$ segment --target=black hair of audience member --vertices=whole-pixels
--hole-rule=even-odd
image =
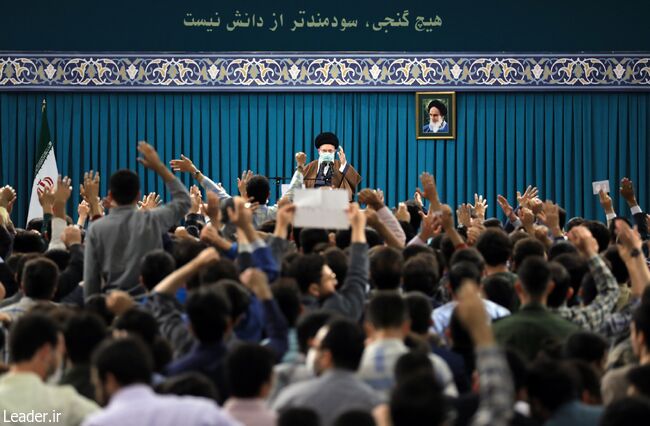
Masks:
[[[405,239],[407,243],[408,242],[412,240],[417,234],[416,230],[412,228],[412,227],[409,222],[404,221],[400,220],[399,223],[405,235]]]
[[[330,243],[320,242],[314,246],[311,252],[317,254],[322,255],[325,250],[329,247],[331,247],[331,245]]]
[[[220,258],[218,261],[214,262],[202,269],[199,275],[199,281],[201,286],[213,284],[223,279],[231,280],[237,282],[239,279],[239,274],[236,266],[234,262],[227,258]]]
[[[305,408],[291,408],[281,411],[278,417],[277,426],[320,426],[320,419],[317,413],[313,409]]]
[[[224,296],[228,300],[230,309],[230,316],[233,326],[245,315],[251,302],[251,295],[245,287],[237,281],[226,279],[222,279],[212,286],[216,291]]]
[[[499,229],[503,230],[503,226],[501,222],[498,218],[489,218],[483,221],[483,223],[484,227],[488,229],[492,228]]]
[[[571,278],[565,267],[559,262],[552,261],[547,263],[551,274],[551,279],[555,285],[547,297],[547,306],[550,308],[557,308],[563,305],[569,296],[568,292],[571,287]]]
[[[170,254],[163,250],[155,250],[146,254],[143,258],[141,264],[141,269],[140,273],[143,286],[149,291],[153,290],[154,287],[175,270],[176,267],[174,258]]]
[[[301,313],[300,291],[295,281],[290,278],[279,278],[271,287],[273,298],[278,305],[290,328],[295,328],[297,320]]]
[[[407,246],[402,250],[402,254],[404,261],[408,261],[411,258],[421,254],[427,254],[435,256],[435,252],[433,248],[426,246],[413,244],[408,246]]]
[[[309,342],[315,337],[319,330],[333,318],[333,314],[327,311],[313,311],[301,316],[298,321],[296,327],[299,349],[301,353],[306,354],[310,347]]]
[[[399,385],[409,378],[415,376],[424,374],[435,377],[434,368],[428,353],[419,351],[409,351],[399,357],[394,367],[394,373],[396,385]]]
[[[173,245],[172,254],[176,264],[176,268],[180,268],[191,261],[200,254],[201,251],[207,247],[205,243],[199,241],[187,239],[176,239]]]
[[[15,275],[12,271],[10,267],[5,263],[0,263],[0,282],[5,288],[5,298],[13,296],[17,292],[19,288],[18,284],[15,279]]]
[[[625,397],[606,406],[600,420],[600,426],[647,426],[650,415],[650,399],[644,397],[636,396],[634,397]]]
[[[410,327],[413,332],[420,335],[427,334],[429,329],[431,326],[431,320],[432,306],[430,298],[419,292],[416,291],[407,293],[404,297],[408,311],[408,315],[410,319]]]
[[[467,228],[465,227],[457,227],[456,229],[458,234],[461,236],[463,240],[467,240]]]
[[[574,400],[578,397],[575,374],[568,363],[562,361],[543,359],[538,359],[529,366],[527,378],[527,389],[533,417],[537,418],[544,421],[555,412],[558,408],[564,404]]]
[[[21,231],[16,232],[13,242],[12,251],[14,253],[44,253],[47,248],[47,243],[40,234],[32,231]]]
[[[70,254],[67,250],[57,249],[53,249],[45,252],[43,256],[53,261],[58,267],[59,271],[63,271],[67,268],[70,258]]]
[[[455,251],[455,247],[449,236],[445,234],[440,241],[440,251],[445,260],[444,263],[447,269],[449,269],[451,265],[451,259]]]
[[[369,412],[357,410],[353,410],[344,413],[337,417],[334,423],[334,426],[377,426],[373,417]]]
[[[226,358],[226,375],[231,397],[244,398],[257,398],[264,397],[263,392],[263,388],[266,384],[269,389],[273,374],[274,358],[274,354],[268,349],[257,344],[249,343],[242,343],[235,346],[228,354]]]
[[[27,231],[36,231],[40,233],[43,227],[43,224],[44,220],[42,217],[38,217],[32,219],[28,221],[26,226],[25,229]]]
[[[641,296],[641,303],[644,304],[650,304],[650,286],[646,286]]]
[[[448,403],[434,377],[429,374],[419,374],[406,379],[395,387],[392,392],[390,397],[389,408],[393,426],[436,426],[444,424],[447,418],[448,408]]]
[[[542,298],[550,283],[551,275],[550,269],[547,262],[543,257],[537,256],[527,256],[518,269],[518,277],[525,292],[533,299],[538,300]]]
[[[127,331],[128,335],[137,335],[146,345],[153,357],[154,363],[154,371],[159,372],[172,360],[173,355],[171,347],[165,339],[160,336],[157,322],[151,313],[138,308],[133,308],[116,318],[114,325],[114,329]]]
[[[558,207],[559,225],[560,229],[563,229],[565,227],[567,218],[567,212],[563,207],[559,206]]]
[[[481,254],[487,265],[494,267],[506,264],[512,255],[513,246],[507,234],[501,228],[487,228],[479,237],[475,246],[478,251]]]
[[[409,320],[408,313],[408,309],[406,303],[401,294],[396,291],[385,290],[381,290],[374,293],[369,302],[366,312],[366,320],[377,330],[401,328],[404,323]]]
[[[632,368],[627,374],[627,378],[631,385],[635,388],[636,392],[642,396],[650,398],[650,365],[643,365]]]
[[[436,258],[438,266],[438,274],[441,278],[444,274],[447,266],[446,261],[441,251],[437,249],[434,249],[434,254]]]
[[[517,273],[519,268],[527,257],[534,256],[544,257],[546,253],[546,250],[543,244],[538,240],[534,238],[527,238],[519,241],[514,245],[512,258],[513,262],[514,270]]]
[[[312,253],[315,246],[319,243],[329,243],[329,238],[327,230],[323,229],[303,228],[300,232],[300,248],[304,254],[308,254]]]
[[[590,305],[597,296],[598,293],[595,281],[592,274],[589,272],[583,276],[581,286],[579,292],[580,299],[585,307]]]
[[[470,247],[471,248],[466,248],[455,251],[451,259],[450,264],[451,269],[456,263],[463,262],[468,262],[473,264],[478,270],[481,275],[485,269],[486,264],[484,258],[476,248]]]
[[[451,315],[448,332],[451,340],[451,350],[456,353],[462,356],[467,374],[471,375],[475,368],[476,361],[475,357],[473,341],[469,333],[458,317],[456,310],[455,308]]]
[[[343,284],[347,275],[348,265],[348,256],[342,250],[337,247],[329,246],[321,253],[325,260],[325,262],[336,275],[339,286]]]
[[[20,285],[22,284],[23,274],[25,267],[26,263],[31,260],[43,258],[43,255],[39,253],[35,253],[26,253],[20,254],[20,258],[16,261],[16,273],[15,271],[17,281]]]
[[[335,236],[336,246],[341,249],[345,249],[350,246],[351,242],[351,229],[345,230],[340,230],[336,232]],[[382,237],[373,228],[367,227],[365,230],[366,239],[369,247],[371,248],[379,245],[383,245],[384,241]]]
[[[272,220],[267,220],[258,226],[257,230],[261,232],[269,233],[270,234],[274,232],[276,222],[273,218]]]
[[[31,360],[36,353],[45,345],[50,345],[52,350],[56,350],[60,329],[55,321],[48,316],[41,313],[27,313],[12,324],[9,335],[9,351],[11,355],[12,362],[17,363]]]
[[[584,275],[590,272],[587,262],[583,257],[576,253],[566,253],[558,256],[553,260],[564,266],[571,278],[571,286],[573,290],[573,295],[571,299],[567,300],[567,306],[571,307],[578,304],[577,298]]]
[[[510,280],[504,276],[499,274],[494,274],[483,278],[481,285],[485,298],[497,304],[506,308],[512,312],[516,311],[517,303],[517,295]]]
[[[270,193],[270,186],[269,181],[267,177],[262,175],[253,175],[248,181],[246,185],[246,193],[249,198],[253,198],[253,202],[257,202],[260,205],[264,205],[267,203]]]
[[[404,263],[402,283],[402,287],[405,292],[418,291],[428,296],[432,297],[437,290],[440,277],[438,273],[439,270],[437,260],[434,255],[426,253],[421,253],[411,258]]]
[[[441,234],[436,235],[431,239],[429,244],[428,245],[428,246],[437,251],[441,250],[441,246],[442,240],[446,235],[443,233],[439,233]]]
[[[510,349],[506,349],[505,352],[506,359],[512,376],[515,393],[516,394],[520,392],[526,388],[527,382],[527,367],[525,359],[516,351]]]
[[[599,253],[605,251],[609,245],[610,239],[610,234],[609,230],[606,225],[598,221],[590,220],[584,223],[584,224],[591,233],[598,243],[599,249]]]
[[[155,387],[156,392],[162,394],[169,394],[181,396],[190,396],[206,398],[214,401],[218,401],[218,392],[213,382],[204,375],[197,372],[186,372],[169,378]]]
[[[96,370],[99,378],[102,382],[106,382],[108,374],[112,375],[120,386],[126,386],[134,384],[149,384],[153,371],[153,360],[150,352],[146,346],[138,336],[129,336],[124,338],[112,339],[108,339],[101,343],[92,355],[92,365]]]
[[[625,264],[625,263],[620,256],[618,250],[615,246],[610,246],[604,252],[603,256],[608,262],[610,266],[610,270],[616,279],[619,284],[627,283],[629,279],[629,273]]]
[[[9,257],[5,259],[5,264],[9,269],[11,273],[15,276],[17,273],[18,265],[20,261],[25,255],[26,254],[20,253],[12,253]]]
[[[548,252],[548,260],[553,261],[558,256],[567,253],[578,254],[576,247],[572,244],[568,242],[560,242],[552,245]]]
[[[370,256],[370,277],[373,288],[381,290],[394,290],[400,287],[404,263],[401,252],[394,248],[386,246],[380,247]]]
[[[42,300],[51,300],[55,293],[59,275],[59,271],[57,265],[51,260],[44,257],[30,260],[25,264],[22,276],[22,286],[25,296],[33,299]]]
[[[229,300],[223,294],[219,292],[211,286],[202,288],[190,292],[186,305],[186,309],[192,328],[193,333],[199,342],[206,344],[210,344],[222,341],[229,324],[231,308]]]
[[[405,205],[410,216],[410,224],[412,228],[415,232],[420,229],[422,219],[419,213],[424,212],[421,206],[415,202],[416,201],[412,199],[410,199],[405,202]]]
[[[448,281],[452,295],[456,293],[466,279],[479,283],[481,278],[481,274],[475,263],[467,261],[458,261],[451,266],[448,276]]]
[[[359,366],[364,349],[365,336],[363,331],[357,323],[348,319],[340,318],[335,318],[327,324],[328,330],[320,344],[320,350],[330,352],[334,368],[352,371],[356,371]]]
[[[107,308],[106,301],[106,294],[96,294],[87,298],[84,303],[84,310],[88,312],[93,313],[97,315],[103,319],[106,325],[110,326],[113,322],[115,315]]]
[[[307,254],[305,255],[300,255],[293,259],[293,260],[289,266],[289,276],[295,279],[302,294],[308,294],[310,285],[315,284],[321,285],[322,271],[325,261],[323,257],[317,254]]]
[[[514,247],[520,240],[531,238],[528,233],[522,230],[515,230],[509,234],[509,237],[513,245],[513,250],[514,252]]]
[[[576,376],[576,384],[577,392],[581,401],[589,405],[601,405],[602,401],[600,381],[600,377],[594,366],[584,361],[576,359],[566,361]]]
[[[634,311],[632,315],[632,322],[634,326],[635,331],[637,335],[643,333],[644,338],[644,342],[647,350],[650,350],[650,305],[646,301],[642,300],[642,302]],[[645,297],[646,292],[644,292]]]
[[[109,189],[111,198],[119,205],[128,205],[134,203],[138,199],[140,191],[140,181],[138,175],[134,172],[124,168],[123,170],[119,170],[111,175],[109,183]]]
[[[228,213],[229,209],[234,209],[235,205],[233,196],[224,200],[220,201],[221,219],[222,223],[225,224],[229,224],[230,222]]]
[[[566,224],[566,232],[568,232],[573,228],[577,226],[581,226],[585,224],[586,221],[587,220],[581,217],[572,217]]]
[[[88,312],[80,311],[72,315],[65,324],[63,332],[64,336],[67,356],[74,365],[90,364],[91,355],[94,350],[103,340],[107,335],[107,328],[103,319],[96,314]]]

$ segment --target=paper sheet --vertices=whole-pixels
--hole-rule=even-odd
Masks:
[[[602,189],[605,193],[609,193],[610,191],[610,187],[609,182],[608,180],[605,180],[601,181],[596,181],[592,182],[593,193],[594,195],[598,195],[600,190]]]
[[[342,189],[327,190],[317,189],[296,189],[293,203],[297,206],[294,221],[294,227],[305,228],[332,229],[349,229],[349,223],[346,212],[348,205],[348,194],[346,190]]]

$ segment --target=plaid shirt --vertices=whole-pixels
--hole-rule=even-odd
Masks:
[[[602,324],[599,333],[613,340],[617,340],[622,335],[629,332],[629,329],[633,313],[640,304],[640,299],[636,299],[632,300],[628,303],[618,312],[607,315],[604,322]]]
[[[514,401],[514,387],[512,377],[505,357],[501,349],[495,345],[491,347],[483,348],[476,350],[476,364],[479,375],[480,391],[480,402],[479,407],[471,422],[471,426],[505,426],[509,424],[513,413]]]
[[[570,321],[589,331],[598,332],[611,314],[617,302],[619,295],[619,287],[615,278],[602,259],[598,256],[594,256],[588,260],[588,265],[595,282],[597,290],[597,296],[589,306],[575,306],[570,308],[565,306],[560,307],[554,310],[557,314]]]

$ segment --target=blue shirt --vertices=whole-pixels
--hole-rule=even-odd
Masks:
[[[450,323],[452,314],[457,304],[457,301],[451,301],[433,310],[432,315],[433,325],[431,331],[444,338],[444,332]],[[486,310],[490,318],[494,320],[507,316],[511,314],[509,310],[489,300],[483,299]]]

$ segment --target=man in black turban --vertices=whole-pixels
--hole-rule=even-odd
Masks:
[[[445,120],[447,113],[447,108],[444,103],[436,99],[430,102],[427,106],[427,111],[429,115],[429,123],[423,126],[423,133],[445,133],[449,132],[449,128],[448,124]]]

